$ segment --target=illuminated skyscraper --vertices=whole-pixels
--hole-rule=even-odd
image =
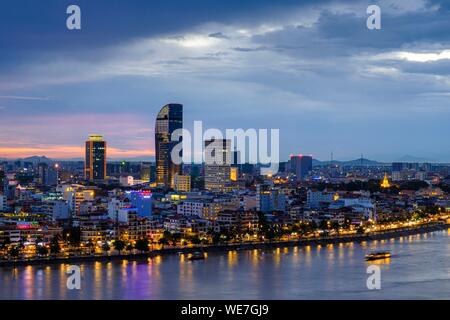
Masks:
[[[156,162],[156,182],[158,186],[167,188],[174,188],[174,180],[175,174],[182,175],[182,166],[173,163],[171,155],[172,150],[178,142],[172,142],[171,139],[172,134],[175,130],[183,128],[183,106],[180,104],[168,104],[163,107],[158,114],[155,127],[155,140]]]
[[[85,169],[85,179],[90,181],[103,180],[106,178],[106,158],[107,146],[106,141],[103,140],[103,136],[99,135],[90,135],[88,141],[86,141]]]
[[[210,191],[221,192],[225,191],[227,186],[229,186],[231,181],[231,165],[232,161],[231,148],[231,140],[220,139],[205,140],[205,165],[204,169],[205,181],[205,189]]]

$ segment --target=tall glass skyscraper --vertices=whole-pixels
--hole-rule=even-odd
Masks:
[[[104,180],[106,177],[106,152],[107,150],[106,141],[103,140],[103,136],[99,135],[90,135],[88,141],[86,141],[85,170],[85,179],[91,181],[100,180]]]
[[[166,188],[174,188],[174,180],[175,174],[182,175],[182,166],[173,163],[171,155],[172,150],[178,142],[171,142],[171,135],[175,130],[183,128],[183,106],[180,104],[168,104],[163,106],[157,116],[155,128],[155,140],[156,162],[156,181],[157,185]]]

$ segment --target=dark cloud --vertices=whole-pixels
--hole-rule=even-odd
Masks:
[[[213,33],[209,34],[209,37],[221,39],[229,39],[229,37],[220,32],[215,32],[217,33]]]
[[[242,47],[238,47],[232,48],[233,50],[241,52],[251,52],[260,51],[269,50],[269,48],[265,46],[259,46],[261,47],[250,48]]]
[[[396,67],[403,72],[407,73],[416,74],[436,75],[445,76],[450,76],[450,60],[438,60],[440,61],[421,62],[399,61],[386,63],[386,65],[391,65]]]
[[[354,14],[334,14],[327,11],[323,12],[317,24],[317,33],[319,37],[328,41],[332,41],[349,50],[356,48],[360,49],[375,50],[377,51],[396,48],[410,44],[425,42],[429,42],[450,43],[450,33],[446,30],[450,30],[450,21],[448,13],[441,11],[413,12],[401,14],[383,13],[382,9],[381,22],[382,20],[382,30],[370,30],[366,28],[366,17],[361,17]]]
[[[344,4],[350,8],[349,1],[299,1],[239,0],[221,1],[200,0],[167,2],[137,0],[132,3],[124,1],[77,1],[82,8],[83,28],[81,32],[68,32],[65,28],[65,9],[70,2],[51,0],[43,2],[20,0],[7,2],[0,13],[0,67],[3,83],[14,78],[17,82],[29,80],[20,73],[40,67],[35,87],[0,94],[9,96],[52,97],[50,101],[36,101],[20,100],[8,101],[8,110],[2,110],[2,118],[19,119],[23,115],[55,115],[64,119],[65,115],[88,114],[94,110],[99,114],[121,115],[127,113],[146,118],[137,125],[152,127],[154,115],[166,101],[181,101],[185,106],[187,127],[194,120],[203,120],[209,127],[281,128],[282,157],[292,152],[307,152],[323,158],[333,150],[338,157],[350,157],[363,151],[366,156],[400,153],[430,153],[450,148],[449,142],[436,138],[450,135],[447,84],[450,62],[446,60],[424,63],[392,59],[375,59],[377,55],[394,51],[439,52],[450,46],[450,22],[449,5],[442,1],[433,1],[421,11],[397,12],[382,7],[382,30],[373,31],[366,29],[366,14],[349,10],[336,10],[333,5]],[[69,62],[74,71],[97,72],[96,65],[102,65],[101,74],[111,72],[110,77],[81,79],[68,83],[44,84],[45,79],[58,77],[45,67],[49,61],[61,63],[53,67],[70,75]],[[310,25],[298,22],[290,15],[306,7],[320,10],[320,17]],[[170,37],[171,43],[156,42],[128,54],[127,49],[131,41],[152,37]],[[220,44],[216,46],[183,47],[192,33],[200,36],[200,40]],[[126,142],[131,119],[128,127],[117,125],[118,144]],[[139,69],[143,74],[113,73],[113,66],[120,70]],[[270,31],[259,32],[258,27],[273,24],[278,27]],[[67,138],[75,142],[82,138],[66,131]],[[240,40],[237,29],[251,30]],[[432,10],[432,4],[441,4],[440,10]],[[363,8],[366,1],[358,1],[358,8]],[[51,138],[42,131],[39,138]],[[77,66],[80,61],[89,64]]]
[[[181,60],[200,61],[216,61],[220,60],[220,57],[214,56],[198,56],[196,57],[180,57]]]
[[[48,0],[44,2],[31,0],[3,0],[0,12],[0,48],[7,48],[11,51],[32,50],[51,50],[65,47],[68,51],[91,47],[97,48],[130,40],[136,38],[175,32],[197,25],[213,21],[223,23],[227,23],[253,21],[269,14],[318,2],[287,0],[274,2],[269,0],[249,0],[245,1],[235,0],[222,1],[196,0],[186,1],[182,0],[162,1],[135,0],[131,1],[111,0],[79,0],[75,3],[80,6],[82,18],[82,31],[68,31],[66,27],[66,9],[74,1],[62,0]]]

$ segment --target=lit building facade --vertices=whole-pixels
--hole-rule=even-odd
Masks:
[[[286,197],[284,193],[279,189],[273,187],[269,185],[262,185],[258,184],[256,187],[256,200],[257,210],[262,212],[267,213],[274,211],[286,211]]]
[[[177,206],[177,214],[184,216],[191,216],[198,217],[206,219],[215,219],[218,213],[222,210],[222,206],[218,203],[208,200],[187,200]]]
[[[95,191],[81,188],[72,188],[67,194],[67,201],[69,206],[69,210],[75,215],[79,215],[80,213],[80,208],[81,204],[85,201],[89,202],[94,200],[95,198]]]
[[[126,198],[130,200],[131,206],[135,208],[138,217],[143,218],[147,218],[151,216],[152,214],[152,193],[149,191],[144,190],[140,191],[127,191],[126,194]]]
[[[133,186],[134,184],[134,180],[133,176],[132,176],[122,175],[124,176],[120,176],[119,180],[119,184],[122,186]]]
[[[205,165],[204,169],[205,183],[205,189],[210,191],[221,192],[225,191],[230,184],[231,180],[231,140],[222,139],[205,140]]]
[[[191,176],[187,175],[180,175],[176,174],[175,177],[175,191],[180,192],[190,192],[191,190]]]
[[[173,132],[178,129],[182,129],[183,125],[183,106],[180,104],[168,104],[161,109],[157,116],[155,128],[155,141],[156,163],[156,185],[167,189],[174,188],[174,180],[175,174],[182,174],[182,168],[181,164],[175,164],[172,160],[171,153],[174,147],[179,142],[170,140]]]
[[[155,166],[153,163],[149,162],[142,162],[141,165],[141,171],[140,176],[141,180],[145,183],[151,183],[155,181]]]
[[[230,180],[234,182],[238,181],[239,171],[238,172],[238,167],[231,167],[230,170]]]
[[[85,170],[85,179],[91,181],[105,180],[106,176],[106,162],[107,146],[106,141],[103,140],[103,136],[99,135],[90,135],[88,141],[86,141]]]

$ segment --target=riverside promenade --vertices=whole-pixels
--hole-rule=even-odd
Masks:
[[[407,227],[370,233],[347,235],[340,235],[316,238],[280,241],[233,243],[220,245],[202,245],[191,247],[172,247],[154,250],[144,253],[113,254],[105,255],[87,255],[67,257],[53,257],[26,259],[6,260],[0,261],[0,267],[10,267],[32,265],[60,264],[79,263],[94,261],[133,260],[144,259],[162,255],[187,254],[191,254],[195,252],[220,252],[261,249],[272,249],[290,247],[297,247],[314,246],[345,243],[360,243],[365,241],[369,241],[389,239],[444,230],[450,229],[450,224],[442,222],[436,222],[412,227]]]

